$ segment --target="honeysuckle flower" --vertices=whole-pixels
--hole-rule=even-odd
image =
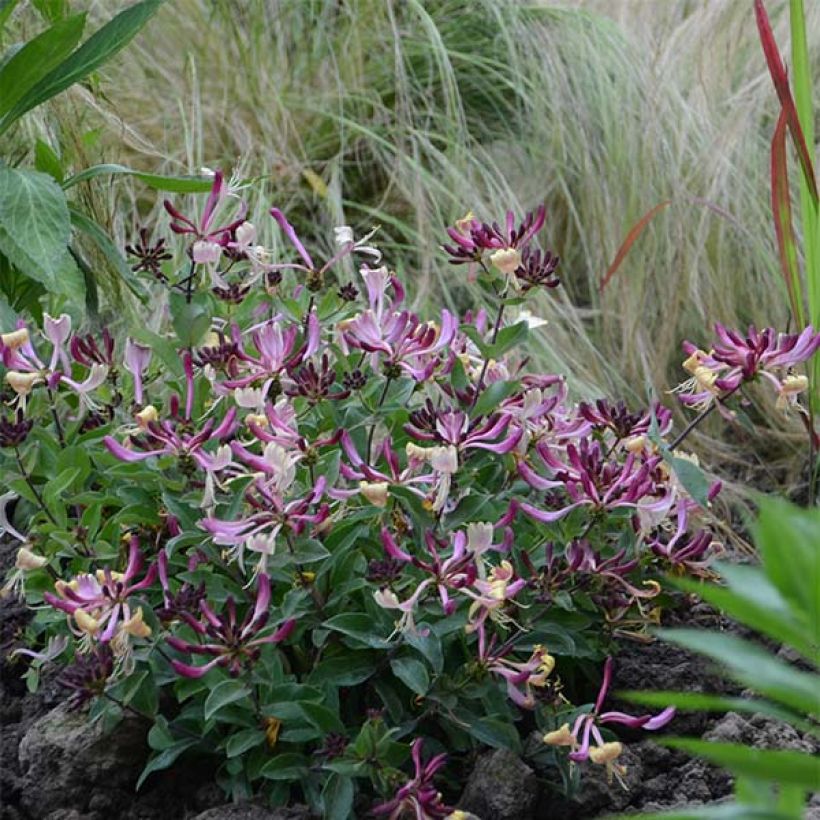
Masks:
[[[521,251],[528,246],[545,222],[546,210],[544,206],[540,206],[534,214],[530,212],[526,214],[521,224],[516,227],[513,211],[507,211],[505,225],[482,223],[469,213],[464,219],[457,221],[455,226],[447,228],[447,233],[454,245],[443,245],[443,250],[449,255],[451,264],[475,263],[481,260],[484,253],[489,252],[494,256],[498,267],[507,273],[500,265],[508,268],[511,275],[521,264]]]
[[[29,342],[29,331],[25,326],[16,328],[16,330],[0,334],[0,344],[4,348],[11,350],[16,350]]]
[[[71,628],[75,635],[93,637],[104,643],[111,641],[117,634],[119,630],[137,623],[131,619],[136,613],[131,610],[130,598],[135,594],[151,587],[156,579],[158,571],[158,564],[153,562],[141,581],[135,582],[135,578],[140,571],[143,563],[137,536],[131,536],[129,543],[129,551],[127,567],[123,573],[115,572],[108,568],[98,570],[95,574],[80,574],[69,582],[58,580],[55,585],[56,595],[49,592],[44,593],[43,597],[50,605],[67,613],[75,621]]]
[[[230,522],[210,515],[200,521],[198,525],[211,535],[215,544],[232,548],[232,555],[244,573],[244,553],[246,549],[261,555],[253,574],[265,572],[267,557],[273,554],[278,536],[282,532],[300,535],[309,525],[320,526],[330,515],[328,504],[322,504],[312,513],[309,509],[321,501],[327,484],[325,477],[319,477],[312,488],[304,496],[287,500],[260,480],[246,490],[245,500],[254,511],[245,517]]]
[[[6,582],[0,590],[0,600],[10,595],[15,595],[22,598],[25,594],[25,582],[27,574],[42,568],[48,564],[48,559],[44,556],[36,554],[26,546],[20,546],[17,551],[13,570],[8,574]],[[3,513],[0,517],[0,526],[2,526],[2,519],[5,517]],[[9,527],[2,527],[1,532],[8,531]],[[0,507],[3,501],[0,497]]]
[[[386,311],[380,316],[370,308],[354,318],[344,321],[340,335],[346,347],[372,354],[371,362],[375,370],[380,363],[386,374],[393,376],[405,373],[420,383],[430,378],[441,360],[441,355],[451,343],[458,328],[457,318],[446,309],[442,310],[440,326],[430,322],[421,322],[418,316],[406,310],[390,312]]]
[[[336,253],[321,266],[317,267],[295,230],[280,209],[274,207],[269,211],[297,252],[302,261],[301,263],[286,263],[270,265],[270,269],[274,271],[288,269],[300,270],[307,274],[306,285],[308,290],[315,291],[322,289],[326,272],[342,259],[354,253],[360,253],[371,256],[378,263],[382,257],[379,250],[367,244],[377,229],[373,230],[358,241],[354,239],[353,231],[347,226],[341,226],[334,229],[336,242],[340,246]]]
[[[656,715],[633,716],[619,711],[601,712],[611,683],[613,671],[613,661],[609,657],[605,664],[602,683],[592,710],[581,714],[577,717],[571,729],[565,724],[557,730],[544,735],[543,740],[548,745],[571,746],[570,760],[577,763],[589,759],[598,764],[607,765],[608,775],[621,778],[624,770],[613,765],[622,750],[621,744],[605,741],[598,727],[609,724],[620,724],[632,729],[643,729],[649,731],[655,731],[664,727],[673,719],[676,711],[674,707],[668,707]],[[596,746],[590,745],[593,739]]]
[[[502,626],[512,622],[512,618],[504,612],[508,605],[527,584],[525,579],[516,577],[512,564],[505,559],[499,565],[493,568],[486,579],[478,578],[473,582],[474,589],[464,589],[465,594],[473,599],[468,614],[467,633],[481,629],[488,617]]]
[[[788,402],[789,388],[797,388],[800,382],[792,382],[787,387],[784,380],[793,375],[791,368],[810,359],[820,347],[820,334],[810,325],[798,334],[778,334],[772,327],[759,331],[751,325],[745,336],[718,323],[714,326],[717,340],[708,354],[687,341],[683,346],[688,355],[683,367],[694,377],[676,389],[682,402],[701,410],[714,401],[734,393],[741,385],[759,377],[773,386],[780,399],[785,395]]]
[[[65,373],[70,373],[71,369],[69,358],[65,346],[71,334],[71,318],[66,314],[62,314],[57,319],[44,312],[43,317],[43,330],[45,335],[52,344],[52,353],[48,369],[54,372],[59,361]]]
[[[116,660],[110,644],[104,643],[95,645],[86,653],[76,653],[72,664],[65,668],[57,680],[60,685],[72,691],[68,701],[69,708],[78,709],[94,698],[103,694],[109,681],[115,674]]]
[[[382,544],[388,557],[411,565],[425,572],[428,576],[419,583],[410,598],[401,604],[392,591],[381,590],[376,596],[377,603],[388,608],[398,608],[410,616],[404,618],[399,628],[412,628],[412,614],[422,595],[428,587],[436,586],[445,616],[450,615],[456,610],[458,602],[450,596],[450,591],[464,590],[476,581],[477,573],[474,557],[467,549],[466,535],[462,532],[457,533],[451,538],[452,554],[445,559],[439,552],[440,544],[433,533],[428,530],[425,534],[425,543],[430,559],[422,559],[401,549],[387,528],[383,527],[381,533]],[[393,597],[384,595],[389,591]]]
[[[5,381],[17,395],[16,407],[22,412],[25,412],[28,396],[36,385],[45,382],[40,374],[35,372],[22,372],[9,370],[5,373]]]
[[[66,635],[51,635],[47,641],[46,646],[43,650],[38,652],[30,649],[21,647],[14,650],[10,653],[9,657],[24,656],[32,659],[32,665],[38,668],[45,664],[54,660],[62,654],[68,646],[70,638]]]
[[[386,436],[375,451],[372,460],[373,466],[368,465],[361,456],[347,430],[341,430],[339,434],[339,440],[347,460],[340,463],[340,475],[350,481],[357,482],[360,489],[363,484],[372,485],[402,486],[424,500],[428,492],[422,487],[431,485],[435,480],[435,475],[429,472],[421,474],[417,471],[423,461],[408,454],[408,465],[402,469],[398,457],[392,445],[392,437]],[[340,498],[349,497],[352,493],[342,490],[335,490],[330,493]],[[377,466],[383,461],[386,466],[386,471]]]
[[[136,404],[141,406],[144,400],[143,387],[143,377],[150,364],[152,356],[152,349],[148,346],[142,344],[129,337],[126,341],[124,359],[124,367],[132,374],[134,381],[134,399]]]
[[[415,769],[414,776],[398,789],[391,800],[377,805],[372,810],[373,815],[388,815],[388,820],[399,820],[407,815],[419,820],[440,820],[447,817],[453,812],[453,808],[442,803],[442,795],[433,784],[433,779],[437,771],[445,765],[447,755],[441,754],[432,757],[425,765],[422,761],[423,738],[416,738],[411,747],[411,754]]]
[[[630,411],[624,401],[612,402],[606,399],[599,399],[593,404],[585,402],[580,403],[578,407],[579,416],[590,423],[592,429],[601,433],[608,432],[617,441],[625,442],[632,438],[646,435],[650,430],[654,419],[657,429],[657,433],[661,438],[670,432],[673,421],[671,411],[656,401],[649,409],[634,411]]]
[[[266,634],[264,631],[270,616],[271,587],[269,577],[261,572],[257,580],[257,592],[254,607],[249,609],[240,623],[237,618],[236,602],[232,596],[228,597],[221,613],[217,615],[205,600],[200,601],[201,620],[186,612],[181,613],[182,619],[196,634],[196,642],[170,634],[165,641],[180,653],[209,656],[210,660],[201,666],[185,663],[173,658],[170,662],[177,674],[187,678],[199,678],[215,667],[225,668],[231,677],[236,677],[255,663],[266,644],[277,644],[287,639],[296,626],[296,619],[287,619],[275,630]]]
[[[115,342],[108,329],[104,328],[101,334],[101,347],[91,333],[83,335],[75,334],[71,337],[69,348],[72,356],[78,363],[90,368],[94,363],[107,365],[110,371],[115,369],[115,361],[114,356]]]
[[[478,628],[479,644],[479,662],[490,672],[499,676],[505,680],[508,695],[512,701],[522,708],[531,709],[536,705],[535,690],[545,687],[555,666],[555,660],[542,645],[535,645],[528,661],[520,662],[511,660],[507,657],[513,650],[512,642],[508,642],[500,647],[496,647],[497,640],[495,634],[487,642],[484,623]]]
[[[55,374],[49,381],[49,386],[53,388],[58,384],[65,384],[79,396],[81,404],[89,410],[96,410],[97,407],[90,395],[107,381],[109,369],[105,364],[94,363],[83,381],[78,381],[62,374]]]
[[[212,187],[198,221],[185,216],[166,199],[163,204],[166,211],[171,217],[170,228],[175,233],[192,237],[195,242],[213,243],[221,248],[226,246],[231,239],[234,231],[243,224],[247,208],[247,204],[240,200],[232,219],[221,225],[215,224],[216,218],[225,207],[230,199],[238,199],[231,186],[225,183],[222,171],[218,170],[214,173]]]

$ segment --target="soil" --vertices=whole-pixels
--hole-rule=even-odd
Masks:
[[[147,754],[144,741],[146,727],[122,722],[125,727],[104,738],[81,738],[86,744],[67,765],[63,759],[74,754],[45,746],[34,761],[19,746],[26,733],[40,720],[32,735],[48,733],[45,717],[63,702],[65,694],[53,679],[44,678],[37,693],[29,693],[21,676],[26,670],[26,660],[10,658],[9,653],[22,644],[21,636],[29,615],[23,605],[12,596],[0,602],[0,820],[100,820],[117,817],[126,820],[186,820],[208,810],[207,819],[234,816],[217,807],[227,801],[213,779],[213,769],[198,760],[152,776],[136,795],[132,787],[142,766],[140,750]],[[622,734],[627,745],[621,762],[627,764],[627,789],[608,783],[602,766],[585,765],[581,794],[571,803],[542,783],[527,817],[557,820],[582,820],[624,812],[650,811],[722,801],[732,793],[732,782],[727,774],[681,753],[658,746],[643,733]],[[627,643],[617,657],[617,689],[662,689],[741,694],[737,689],[711,674],[708,662],[684,650],[662,643]],[[818,752],[818,744],[800,737],[794,730],[758,716],[685,714],[678,715],[668,729],[672,733]],[[693,606],[673,616],[671,620],[711,628],[732,628],[705,606]],[[0,572],[11,564],[17,546],[0,543]],[[247,817],[285,817],[248,806]],[[85,764],[83,755],[109,757],[98,766]],[[71,790],[60,786],[60,778],[79,781]],[[113,744],[119,743],[126,751],[119,754]],[[636,707],[624,704],[620,707],[632,711]],[[49,788],[63,788],[49,796]]]

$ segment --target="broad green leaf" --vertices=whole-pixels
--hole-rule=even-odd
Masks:
[[[158,9],[163,0],[143,0],[124,10],[97,31],[68,57],[61,62],[22,96],[0,121],[0,135],[23,114],[88,76],[126,46]]]
[[[486,415],[497,411],[501,401],[513,393],[519,386],[517,382],[511,381],[498,381],[490,384],[484,389],[476,403],[474,409],[475,414],[480,415]]]
[[[250,690],[245,684],[240,681],[234,680],[225,680],[216,685],[211,691],[205,701],[204,708],[204,720],[209,721],[220,709],[250,696]]]
[[[0,70],[0,118],[10,111],[21,98],[70,54],[80,40],[84,28],[86,15],[82,13],[66,18],[47,29],[23,45]]]
[[[23,273],[42,283],[48,290],[82,299],[84,292],[83,281],[67,250],[71,232],[70,216],[64,194],[59,185],[49,176],[40,172],[3,167],[0,171],[0,251]]]
[[[12,329],[16,326],[17,314],[4,296],[0,295],[0,328],[2,328],[2,332]]]
[[[499,358],[513,348],[524,343],[528,336],[529,332],[529,324],[525,321],[521,321],[511,326],[501,329],[496,338],[496,341],[489,346],[488,353],[491,358]]]
[[[100,176],[123,175],[136,177],[150,187],[162,191],[176,193],[202,193],[210,191],[213,185],[213,179],[209,177],[161,175],[141,172],[119,164],[100,164],[88,168],[64,180],[63,187],[67,189],[77,184]]]
[[[820,586],[820,510],[802,510],[793,505],[771,499],[762,499],[760,507],[760,515],[755,528],[755,542],[761,553],[768,577],[790,604],[796,615],[811,626],[810,636],[813,643],[820,646],[820,595],[816,594]]]
[[[352,813],[355,790],[353,779],[334,772],[329,778],[322,791],[322,798],[324,805],[323,817],[327,820],[348,820]]]
[[[381,634],[377,624],[372,617],[364,613],[342,613],[331,618],[323,625],[328,629],[339,632],[371,647],[382,649],[392,646]]]
[[[245,729],[232,734],[229,738],[226,745],[226,757],[231,758],[236,757],[253,748],[259,745],[265,741],[265,731],[258,729]]]
[[[820,781],[820,757],[789,750],[767,750],[752,748],[741,744],[719,743],[693,739],[664,738],[657,741],[664,745],[685,751],[704,758],[731,771],[737,775],[798,786],[810,791],[816,790]]]
[[[118,273],[122,281],[134,295],[143,301],[147,299],[145,287],[134,273],[117,247],[101,226],[84,214],[73,207],[69,207],[70,220],[73,226],[90,238],[112,266]]]
[[[519,751],[521,746],[518,734],[511,722],[493,718],[478,718],[465,721],[467,722],[466,730],[474,737],[485,744],[497,749],[510,749],[514,751]]]
[[[35,143],[35,169],[52,177],[58,183],[62,182],[63,172],[61,160],[53,148],[41,139],[37,139]]]
[[[808,638],[806,625],[797,622],[791,609],[778,590],[768,580],[760,568],[718,562],[715,567],[729,584],[729,588],[710,584],[704,584],[683,578],[675,580],[675,585],[702,598],[739,622],[794,648],[810,660],[816,660],[817,649]]]
[[[276,780],[294,781],[298,780],[307,773],[309,762],[304,756],[294,753],[285,753],[276,756],[266,763],[261,769],[259,775],[267,779]]]
[[[343,734],[345,731],[345,726],[335,711],[320,703],[309,701],[302,701],[298,705],[301,712],[309,723],[326,734],[333,732]]]
[[[331,658],[324,660],[314,669],[309,678],[309,682],[316,685],[325,684],[337,686],[354,686],[369,678],[372,674],[378,659],[377,653],[365,652],[348,653],[343,656]]]
[[[797,669],[777,659],[757,645],[733,636],[694,629],[658,630],[664,639],[709,657],[726,667],[731,677],[748,687],[801,713],[815,714],[820,710],[820,689],[817,676]]]
[[[171,766],[180,755],[185,751],[198,743],[198,740],[194,738],[187,738],[178,741],[150,759],[141,773],[136,785],[136,790],[139,790],[147,777],[153,772],[166,769]]]
[[[209,298],[207,293],[194,294],[190,302],[181,293],[173,292],[169,294],[169,302],[172,318],[172,322],[180,344],[184,347],[193,347],[197,345],[208,330],[211,322],[211,312]]]
[[[407,657],[403,658],[395,658],[389,663],[394,674],[410,689],[418,695],[422,696],[426,694],[430,685],[429,675],[425,666],[422,662],[414,658]]]

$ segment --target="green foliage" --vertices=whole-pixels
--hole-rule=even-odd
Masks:
[[[676,583],[716,606],[738,622],[799,653],[813,671],[804,671],[749,640],[700,630],[679,629],[661,630],[660,637],[711,658],[735,681],[761,695],[766,699],[713,698],[707,695],[666,693],[630,693],[631,699],[650,704],[671,702],[684,709],[732,710],[762,713],[820,738],[820,623],[817,618],[820,557],[820,510],[803,510],[779,500],[763,499],[755,530],[762,563],[760,567],[723,565],[718,567],[726,586],[698,585],[682,580]],[[737,779],[735,805],[650,815],[657,818],[766,817],[801,820],[807,795],[815,791],[820,780],[820,758],[805,753],[751,748],[744,745],[671,738],[660,742],[705,758],[730,770]],[[759,785],[747,789],[748,782]]]

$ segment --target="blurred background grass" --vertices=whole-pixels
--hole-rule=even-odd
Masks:
[[[576,394],[644,401],[682,381],[680,340],[708,344],[712,322],[785,326],[788,314],[775,252],[769,189],[769,146],[778,108],[755,29],[751,3],[744,0],[593,0],[522,2],[515,0],[170,0],[149,27],[91,86],[71,93],[25,125],[55,142],[79,165],[119,161],[149,171],[196,172],[205,165],[264,180],[253,218],[270,244],[279,241],[265,210],[274,202],[308,235],[332,237],[332,225],[381,226],[380,239],[420,309],[444,303],[460,310],[474,303],[470,285],[439,249],[444,227],[469,209],[487,220],[547,203],[546,241],[561,255],[565,288],[532,308],[551,323],[537,334],[532,351],[539,364],[567,374]],[[757,486],[798,487],[807,458],[803,430],[753,395],[750,413],[757,435],[713,421],[695,443],[711,460]],[[121,179],[86,183],[80,192],[86,206],[125,243],[141,222],[159,215],[155,193]],[[672,200],[645,229],[604,293],[597,286],[631,227],[654,205]],[[808,3],[808,42],[820,79],[820,3]],[[787,3],[767,3],[782,50],[788,45]],[[92,14],[106,19],[126,3],[103,0],[91,5]],[[34,21],[21,14],[16,24],[24,29]]]

